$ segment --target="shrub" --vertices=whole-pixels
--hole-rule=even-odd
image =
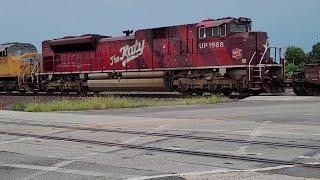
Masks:
[[[20,102],[15,102],[13,105],[12,110],[15,111],[24,111],[26,109],[27,105],[27,104]]]

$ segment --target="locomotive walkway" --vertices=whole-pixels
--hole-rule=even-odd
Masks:
[[[320,178],[320,114],[318,108],[320,104],[320,98],[296,97],[291,96],[281,97],[260,96],[225,104],[209,105],[179,106],[128,109],[119,109],[103,111],[70,112],[56,113],[33,113],[0,111],[0,179],[120,179],[164,179],[168,178],[185,179],[210,179],[214,177],[220,179],[289,179]]]

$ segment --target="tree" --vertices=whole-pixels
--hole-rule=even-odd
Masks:
[[[311,58],[313,62],[315,62],[320,61],[320,42],[319,42],[314,45],[313,46],[311,53]]]
[[[292,77],[292,76],[294,72],[295,71],[301,68],[304,60],[305,60],[306,56],[306,55],[302,48],[301,48],[294,46],[289,46],[285,54],[286,64],[285,73],[287,77]]]
[[[292,77],[295,71],[299,70],[301,67],[301,66],[296,65],[292,63],[288,64],[285,66],[285,76],[288,77]]]
[[[302,48],[301,48],[294,46],[289,46],[287,49],[287,50],[285,54],[285,59],[286,59],[288,64],[292,63],[296,65],[300,65],[304,60],[306,56],[306,55]]]

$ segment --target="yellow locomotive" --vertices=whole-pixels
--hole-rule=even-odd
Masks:
[[[7,43],[5,44],[0,44],[0,91],[27,91],[36,79],[34,79],[36,72],[38,72],[39,57],[40,57],[35,46],[31,44],[27,43]]]

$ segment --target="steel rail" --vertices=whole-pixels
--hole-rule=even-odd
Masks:
[[[211,137],[201,136],[189,135],[185,135],[166,133],[149,132],[137,131],[126,130],[112,129],[93,128],[87,127],[78,127],[62,125],[53,125],[47,124],[14,122],[0,121],[0,123],[4,124],[21,125],[31,126],[38,127],[55,128],[68,129],[77,130],[88,131],[99,132],[116,133],[127,134],[140,135],[151,136],[164,137],[171,138],[192,139],[196,140],[213,141],[217,141],[235,143],[241,143],[254,145],[258,145],[277,146],[284,147],[297,148],[312,149],[316,150],[320,149],[320,145],[307,145],[291,143],[272,142],[266,141],[249,140],[235,139],[227,138]]]
[[[77,97],[106,97],[111,96],[122,97],[141,98],[185,98],[189,96],[187,96],[182,94],[168,93],[151,93],[153,92],[147,93],[149,92],[141,93],[120,93],[122,92],[116,93],[108,93],[95,95],[93,94],[85,94],[87,95],[72,93],[67,94],[61,93],[52,93],[54,94],[46,93],[8,93],[0,92],[0,97],[2,96],[6,96],[6,97],[10,96],[15,97],[28,97],[32,96],[37,97]]]
[[[319,164],[310,164],[298,162],[281,160],[263,158],[259,158],[246,156],[239,156],[235,155],[225,154],[206,152],[197,151],[183,150],[164,148],[155,147],[149,146],[136,145],[120,143],[108,142],[92,140],[79,139],[53,136],[41,135],[21,133],[11,132],[0,131],[0,134],[5,135],[17,136],[22,137],[31,137],[40,139],[51,140],[64,141],[90,144],[108,146],[113,146],[131,149],[135,149],[153,151],[161,152],[174,153],[188,155],[217,158],[237,160],[256,162],[263,163],[267,163],[281,165],[289,165],[305,167],[314,168],[320,168]]]

